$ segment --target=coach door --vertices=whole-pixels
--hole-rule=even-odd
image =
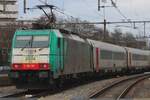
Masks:
[[[129,51],[128,53],[128,67],[131,67],[132,65],[132,55]]]
[[[127,55],[126,59],[127,67],[130,68],[131,64],[132,56],[128,49],[126,48],[125,47],[126,53],[126,57]]]
[[[93,48],[95,49],[94,52],[94,67],[96,72],[99,72],[100,67],[99,69],[100,65],[100,62],[99,57],[100,59],[99,55],[100,57],[100,49],[98,48]]]

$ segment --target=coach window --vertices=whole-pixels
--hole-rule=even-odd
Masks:
[[[31,42],[32,36],[17,36],[16,38],[15,47],[17,48],[21,48],[26,47],[24,48],[31,47],[30,43],[31,45]]]
[[[147,60],[148,58],[149,57],[145,55],[144,58],[144,60]]]
[[[105,50],[101,50],[101,54],[100,52],[101,56],[101,59],[112,59],[112,52],[110,51]]]
[[[118,52],[113,52],[113,59],[118,60],[123,60],[124,58],[124,53]]]
[[[142,59],[143,61],[147,60],[147,56],[146,55],[142,55]]]
[[[147,56],[145,55],[143,55],[133,54],[133,60],[144,60],[142,61],[147,60]]]
[[[137,57],[136,59],[137,55],[135,54],[132,55],[133,60],[137,60]]]

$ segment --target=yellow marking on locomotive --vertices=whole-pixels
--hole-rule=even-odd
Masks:
[[[29,55],[25,57],[25,60],[29,60],[27,61],[32,60],[36,60],[36,57],[33,55]]]
[[[26,56],[24,58],[24,62],[27,63],[34,63],[38,62],[38,60],[39,56],[31,55]]]

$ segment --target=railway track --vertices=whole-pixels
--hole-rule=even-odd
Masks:
[[[18,91],[13,93],[10,93],[0,96],[0,98],[6,98],[13,97],[17,97],[22,95],[26,93],[28,91],[26,90],[22,91]]]
[[[124,97],[132,87],[142,80],[146,79],[146,78],[150,77],[150,73],[146,73],[148,74],[142,74],[138,75],[130,76],[126,78],[124,78],[118,81],[114,82],[108,86],[107,86],[102,89],[98,89],[89,94],[89,98],[96,98],[101,95],[108,91],[112,88],[122,83],[131,81],[130,84],[128,84],[124,90],[122,90],[124,91],[119,93],[122,93],[115,98],[118,100],[119,100],[119,99]],[[10,94],[6,94],[2,96],[0,96],[0,98],[24,98],[22,99],[27,98],[35,98],[44,97],[48,95],[52,95],[56,93],[58,93],[62,92],[58,89],[53,89],[51,90],[24,90],[16,92]]]
[[[111,89],[115,90],[115,88],[120,87],[118,85],[122,86],[122,84],[126,83],[124,87],[125,87],[122,92],[119,92],[119,95],[115,96],[115,99],[120,100],[120,99],[125,97],[126,95],[130,90],[131,88],[132,90],[132,86],[133,87],[138,83],[145,79],[150,77],[150,73],[146,73],[144,74],[143,74],[132,76],[128,78],[123,79],[113,83],[101,89],[97,89],[94,91],[90,93],[88,97],[92,99],[95,98],[105,98],[105,94],[106,95],[110,93],[107,93],[111,91]]]
[[[10,93],[0,96],[0,98],[19,98],[23,99],[30,98],[37,98],[44,97],[50,95],[54,95],[52,94],[63,92],[61,91],[66,90],[72,88],[74,88],[72,87],[76,85],[65,85],[65,87],[61,89],[56,87],[52,88],[53,89],[41,90],[40,89],[34,90],[24,90],[11,93]]]
[[[148,76],[142,77],[138,79],[135,81],[122,91],[122,92],[117,98],[117,100],[119,100],[125,97],[130,90],[137,84],[142,81],[150,77],[150,75]]]
[[[10,80],[7,74],[0,74],[0,87],[11,86],[13,85]]]
[[[39,96],[39,97],[43,95],[49,91],[43,90],[22,90],[24,91],[20,91],[13,93],[4,95],[0,97],[1,98],[35,98]]]

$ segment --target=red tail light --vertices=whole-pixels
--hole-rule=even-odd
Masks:
[[[35,64],[13,64],[12,66],[13,70],[49,70],[50,68],[50,67],[48,63],[44,63],[38,64],[39,63]]]
[[[25,70],[39,70],[39,64],[22,64],[22,69]]]

